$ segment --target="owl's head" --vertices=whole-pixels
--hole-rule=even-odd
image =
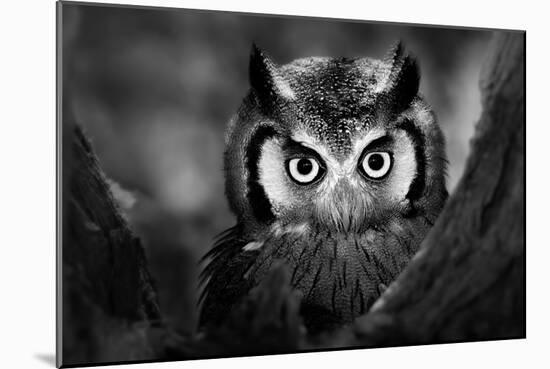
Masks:
[[[420,76],[416,62],[412,57],[404,54],[402,45],[398,43],[386,60],[311,57],[297,60],[285,65],[279,66],[253,45],[249,66],[250,90],[238,112],[230,122],[226,135],[225,169],[226,173],[226,191],[230,205],[247,234],[256,235],[274,228],[321,226],[335,232],[363,232],[370,228],[376,228],[392,219],[403,219],[421,215],[432,221],[441,209],[446,196],[444,139],[431,110],[418,94]]]

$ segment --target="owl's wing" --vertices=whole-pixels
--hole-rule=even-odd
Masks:
[[[212,249],[203,257],[202,261],[211,260],[202,272],[200,278],[200,282],[203,288],[199,301],[202,306],[199,321],[201,327],[218,324],[226,318],[234,305],[244,297],[252,287],[252,283],[244,277],[246,272],[252,265],[257,255],[256,251],[243,253],[242,248],[248,243],[239,236],[241,232],[237,225],[219,235]]]

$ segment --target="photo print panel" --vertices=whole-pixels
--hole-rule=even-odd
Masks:
[[[181,360],[520,338],[525,338],[525,31],[466,28],[183,9],[109,5],[58,1],[58,300],[58,367]]]

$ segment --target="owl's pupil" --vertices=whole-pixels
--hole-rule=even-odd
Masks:
[[[383,157],[379,154],[374,154],[370,156],[368,160],[368,166],[373,170],[379,170],[383,167],[384,163],[384,161]]]
[[[300,174],[305,175],[309,174],[312,170],[313,166],[310,160],[306,159],[300,159],[297,164],[297,169]]]

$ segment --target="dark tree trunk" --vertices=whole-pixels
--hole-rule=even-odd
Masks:
[[[501,34],[493,40],[493,47],[483,69],[480,83],[483,111],[471,144],[471,151],[462,180],[424,242],[420,251],[406,269],[375,304],[369,313],[359,319],[351,329],[344,329],[331,345],[348,345],[375,346],[515,338],[525,337],[525,190],[524,32]]]
[[[91,362],[152,358],[150,346],[142,333],[160,317],[156,293],[147,266],[144,250],[139,240],[132,232],[113,198],[107,182],[89,142],[80,129],[72,120],[67,108],[63,133],[64,149],[70,151],[63,154],[63,243],[62,247],[63,305],[63,364],[67,365]],[[135,346],[131,351],[122,346]]]

